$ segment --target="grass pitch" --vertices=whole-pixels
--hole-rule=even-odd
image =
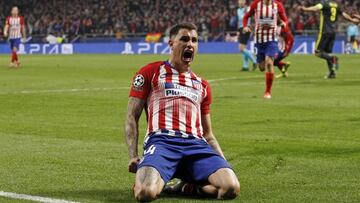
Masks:
[[[324,80],[323,76],[327,73],[325,62],[312,56],[295,55],[288,58],[292,63],[289,72],[289,78],[275,79],[272,100],[264,100],[262,96],[264,89],[264,73],[257,72],[241,72],[241,55],[199,55],[193,67],[194,71],[211,82],[213,93],[212,116],[214,131],[227,158],[233,167],[241,182],[241,196],[233,202],[360,202],[360,55],[340,56],[341,69],[336,80]],[[23,66],[19,69],[6,69],[9,56],[0,56],[0,191],[4,191],[84,202],[129,202],[134,201],[131,190],[134,180],[134,175],[127,172],[128,155],[124,141],[123,128],[128,94],[131,78],[140,67],[155,60],[164,60],[168,56],[160,55],[126,56],[113,55],[74,55],[70,56],[20,56]],[[183,198],[162,197],[157,202],[206,201]],[[144,116],[141,121],[140,134],[144,135],[146,126]],[[26,202],[1,197],[0,202]]]

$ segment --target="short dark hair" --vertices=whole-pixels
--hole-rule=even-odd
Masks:
[[[180,29],[184,29],[193,30],[197,31],[197,26],[195,24],[191,23],[181,23],[174,25],[170,30],[170,38],[172,38],[172,37],[177,35]]]

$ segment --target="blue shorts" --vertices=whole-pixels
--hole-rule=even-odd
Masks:
[[[212,147],[203,140],[192,137],[186,138],[171,136],[164,134],[154,135],[150,136],[144,147],[144,155],[137,168],[148,166],[155,168],[160,174],[165,184],[170,180],[174,178],[178,178],[187,182],[208,182],[208,177],[219,169],[224,168],[231,168],[227,161],[212,149]]]
[[[274,61],[274,65],[276,65],[285,58],[287,58],[283,55],[285,55],[285,52],[283,52],[279,51]]]
[[[257,49],[257,62],[259,63],[264,61],[266,56],[273,58],[277,58],[276,57],[278,53],[278,43],[275,41],[272,41],[264,43],[259,43],[255,44],[255,46]]]
[[[21,42],[21,38],[18,38],[14,39],[10,39],[10,47],[12,51],[14,47],[18,49],[16,50],[19,50],[19,46]]]

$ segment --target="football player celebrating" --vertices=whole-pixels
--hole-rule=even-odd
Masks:
[[[338,2],[334,0],[323,0],[314,6],[308,7],[300,6],[300,9],[306,12],[315,12],[320,11],[321,18],[320,19],[320,27],[317,40],[316,45],[315,55],[320,58],[326,60],[329,70],[329,74],[324,78],[329,79],[336,78],[335,70],[339,70],[339,64],[337,56],[331,55],[335,40],[336,36],[336,23],[340,14],[347,20],[355,23],[359,23],[359,19],[353,18],[348,14],[346,12],[342,11],[340,7],[341,1],[337,0]]]
[[[260,70],[263,71],[266,69],[266,87],[264,95],[264,98],[269,99],[271,98],[271,91],[272,85],[274,78],[274,60],[278,52],[278,37],[276,33],[279,16],[283,27],[287,27],[288,21],[283,6],[279,1],[273,0],[255,0],[251,5],[249,10],[244,17],[243,21],[244,29],[243,27],[244,32],[250,32],[248,25],[248,19],[253,15],[255,19],[255,30],[254,34],[255,38],[255,45],[257,49],[257,61],[259,65]]]
[[[169,60],[151,63],[143,67],[136,73],[130,92],[127,116],[125,126],[125,135],[129,153],[129,171],[137,174],[133,191],[137,201],[152,201],[161,193],[165,185],[174,177],[182,180],[166,190],[176,192],[188,194],[199,194],[220,199],[232,199],[239,195],[240,185],[234,172],[228,164],[212,130],[210,115],[211,93],[210,84],[195,74],[190,67],[198,48],[198,35],[196,26],[189,23],[184,23],[173,26],[170,32],[169,44],[171,51]],[[144,142],[144,151],[142,159],[138,154],[138,122],[143,109],[145,109],[147,120],[147,135]]]
[[[21,42],[21,38],[26,38],[25,24],[23,16],[19,16],[19,11],[18,7],[14,6],[11,11],[11,16],[7,17],[5,24],[4,31],[4,37],[9,37],[11,52],[12,50],[10,67],[19,67],[20,63],[18,58],[17,51],[19,50],[19,46]]]
[[[294,42],[294,38],[288,26],[283,27],[285,28],[279,27],[280,31],[279,36],[280,36],[280,40],[284,43],[280,43],[282,46],[279,47],[279,51],[274,62],[274,65],[278,67],[281,72],[281,74],[277,76],[277,78],[282,77],[287,77],[288,75],[288,69],[290,66],[290,62],[285,62],[281,60],[285,59],[288,56],[291,51]]]

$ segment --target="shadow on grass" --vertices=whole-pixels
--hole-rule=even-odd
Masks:
[[[61,191],[41,192],[36,195],[48,197],[55,198],[65,199],[69,201],[92,202],[110,202],[108,203],[117,202],[136,202],[134,198],[133,193],[127,188],[123,188],[125,189],[121,189],[115,190],[116,189],[104,190],[87,190]],[[181,202],[185,201],[194,200],[200,201],[215,200],[213,199],[205,198],[190,196],[185,196],[169,194],[161,194],[158,200],[161,202],[166,201],[172,202],[175,201]]]

